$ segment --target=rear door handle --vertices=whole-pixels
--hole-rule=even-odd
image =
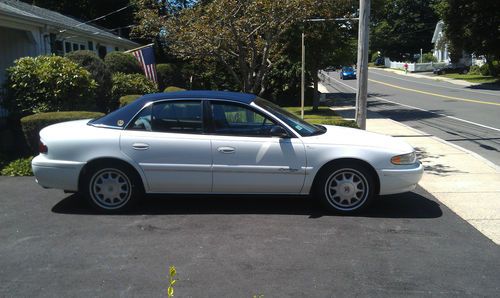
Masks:
[[[145,150],[149,149],[149,144],[143,143],[135,143],[132,145],[133,149],[138,150]]]
[[[223,153],[228,154],[233,153],[235,152],[235,148],[231,147],[218,147],[217,150],[218,151],[221,153]]]

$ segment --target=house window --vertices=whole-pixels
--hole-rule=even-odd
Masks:
[[[98,54],[101,59],[104,59],[105,55],[106,57],[107,51],[107,50],[105,46],[99,46],[98,49]]]
[[[91,52],[92,51],[94,50],[94,46],[92,41],[88,41],[88,48]]]
[[[65,52],[67,53],[71,52],[71,43],[69,42],[65,42]]]
[[[77,51],[79,49],[79,45],[77,44],[73,44],[73,51]]]
[[[119,51],[119,48],[117,47],[115,47],[115,51]]]
[[[80,45],[80,50],[85,50],[85,45],[81,44]]]
[[[54,47],[51,52],[57,55],[62,55],[64,54],[63,43],[62,41],[58,40],[57,39],[54,43]]]

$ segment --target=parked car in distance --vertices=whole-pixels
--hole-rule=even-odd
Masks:
[[[340,79],[344,80],[345,79],[356,79],[356,71],[353,67],[347,66],[343,66],[340,72]]]
[[[111,213],[133,206],[145,194],[183,193],[196,194],[269,194],[308,195],[321,201],[327,209],[348,213],[363,209],[379,195],[393,194],[413,190],[422,176],[423,168],[411,146],[398,139],[357,129],[327,125],[312,125],[270,102],[251,94],[209,91],[184,91],[146,95],[127,105],[98,119],[73,121],[52,125],[40,131],[40,154],[33,159],[32,168],[38,184],[46,188],[53,188],[80,193],[92,206],[101,211]]]
[[[385,65],[384,58],[382,57],[378,57],[375,61],[374,65],[375,64],[377,66]]]
[[[433,71],[433,73],[439,75],[443,75],[449,73],[456,73],[467,74],[469,70],[470,67],[463,64],[458,63],[456,64],[449,64],[443,67],[435,68]]]
[[[329,66],[324,69],[324,70],[329,72],[332,71],[336,71],[336,67],[334,66]]]

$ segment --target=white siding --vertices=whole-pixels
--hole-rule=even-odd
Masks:
[[[0,27],[0,84],[4,82],[5,78],[5,69],[13,65],[15,60],[21,57],[28,56],[37,56],[37,45],[33,39],[28,37],[32,32]]]

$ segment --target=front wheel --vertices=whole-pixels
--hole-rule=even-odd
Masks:
[[[126,167],[119,164],[107,164],[96,167],[91,167],[85,175],[81,185],[81,189],[83,194],[86,198],[90,205],[99,211],[107,213],[116,213],[124,210],[132,206],[142,196],[143,192],[139,178],[133,171]]]
[[[364,166],[354,163],[341,162],[341,163],[332,165],[320,173],[319,180],[315,188],[315,195],[319,198],[321,202],[328,210],[346,214],[357,212],[367,207],[372,201],[375,195],[375,185],[374,178]]]

